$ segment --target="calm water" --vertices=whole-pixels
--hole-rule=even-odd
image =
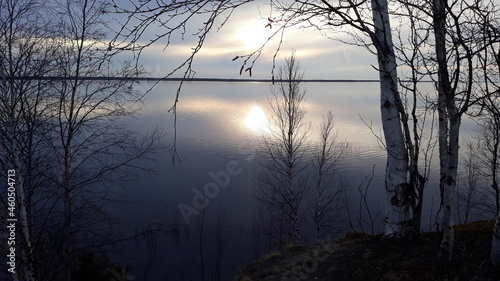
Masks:
[[[258,248],[252,233],[256,218],[255,175],[260,168],[253,154],[253,148],[271,112],[267,100],[270,85],[265,83],[236,83],[194,82],[184,85],[178,109],[177,128],[177,149],[180,161],[172,162],[172,152],[166,151],[154,162],[144,163],[153,166],[158,172],[146,175],[128,187],[125,199],[129,201],[116,213],[123,218],[123,225],[130,226],[123,231],[130,233],[149,223],[162,223],[169,229],[167,233],[139,240],[117,249],[115,258],[128,267],[135,280],[201,280],[202,255],[205,272],[214,274],[217,249],[221,249],[222,280],[229,280],[238,267],[264,253]],[[376,229],[380,231],[384,208],[383,178],[385,163],[385,155],[373,133],[380,134],[378,83],[305,83],[307,116],[305,121],[310,124],[310,139],[314,142],[323,115],[331,109],[335,117],[335,128],[342,139],[347,139],[352,148],[340,169],[352,188],[356,188],[375,166],[375,175],[369,191],[369,203],[373,213],[381,212],[376,222]],[[148,96],[139,117],[130,121],[130,128],[143,133],[157,124],[165,129],[169,134],[164,140],[164,144],[171,145],[173,141],[173,115],[167,111],[172,105],[177,83],[165,82],[157,86]],[[215,181],[211,175],[221,173],[221,171],[231,172],[227,186],[214,193],[203,213],[189,216],[189,224],[179,212],[179,204],[192,207],[196,193],[202,191],[205,185]],[[432,184],[428,187],[427,197],[429,207],[431,201],[438,202],[435,180],[431,177]],[[352,207],[355,212],[359,203],[357,193],[353,192]],[[303,233],[303,243],[313,242],[313,236]],[[431,208],[427,208],[424,218],[424,226],[429,219]],[[141,84],[138,88],[148,89],[149,84]],[[343,230],[349,228],[346,220]],[[372,124],[371,129],[365,124]]]

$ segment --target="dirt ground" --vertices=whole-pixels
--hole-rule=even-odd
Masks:
[[[344,239],[328,241],[320,244],[305,246],[292,245],[287,247],[282,252],[273,252],[251,263],[239,271],[236,277],[237,281],[278,280],[320,280],[329,281],[374,280],[379,281],[383,280],[392,281],[429,280],[451,281],[460,280],[474,281],[485,280],[500,280],[500,268],[494,266],[489,260],[489,252],[491,244],[493,222],[485,221],[479,221],[468,224],[456,226],[454,257],[451,262],[438,259],[440,239],[438,233],[429,232],[409,240],[391,239],[385,238],[381,235],[369,236],[352,233]]]

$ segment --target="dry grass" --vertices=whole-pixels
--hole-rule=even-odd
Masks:
[[[390,281],[437,280],[441,281],[464,280],[484,281],[489,280],[500,280],[500,270],[492,265],[488,260],[493,222],[480,221],[464,225],[456,226],[456,240],[454,258],[452,262],[438,260],[439,244],[439,235],[433,232],[425,233],[419,237],[409,240],[387,239],[379,235],[368,237],[358,237],[352,235],[343,239],[318,245],[304,246],[295,245],[287,247],[281,252],[273,252],[253,262],[240,271],[236,280],[244,281],[257,280],[293,280],[378,281],[383,280]]]

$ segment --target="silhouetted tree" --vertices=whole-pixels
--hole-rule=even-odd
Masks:
[[[48,81],[35,78],[54,71],[54,54],[58,46],[51,37],[50,21],[45,19],[44,14],[47,10],[47,5],[34,1],[21,1],[1,0],[0,5],[0,137],[0,161],[2,169],[2,178],[5,178],[7,170],[13,170],[15,175],[12,177],[16,204],[12,210],[14,217],[7,214],[7,190],[2,188],[2,224],[9,218],[16,218],[16,239],[14,247],[18,251],[15,272],[11,277],[15,280],[35,280],[35,276],[39,276],[36,265],[39,257],[36,247],[40,244],[39,235],[43,228],[42,221],[35,218],[39,211],[39,195],[46,192],[45,174],[50,166],[51,157],[45,139],[49,131],[48,120],[50,113],[48,106],[51,94]]]
[[[497,17],[490,15],[497,13],[498,8],[492,1],[476,1],[472,4],[465,1],[457,1],[452,3],[442,0],[434,0],[430,12],[433,22],[438,83],[438,108],[440,121],[439,134],[441,177],[442,207],[443,215],[442,219],[443,235],[441,246],[441,257],[451,260],[453,255],[455,214],[456,202],[456,189],[459,154],[459,139],[462,116],[468,111],[470,107],[487,97],[484,92],[478,91],[482,82],[476,80],[477,71],[476,64],[482,51],[498,43],[498,32]]]
[[[338,230],[338,224],[345,209],[342,196],[345,192],[346,187],[338,170],[339,166],[346,156],[349,147],[347,141],[341,141],[337,132],[333,132],[334,126],[333,114],[330,110],[327,115],[323,117],[323,121],[320,126],[320,139],[313,148],[313,180],[315,204],[313,217],[315,222],[316,240],[318,242],[332,234],[333,231]]]
[[[482,166],[478,154],[479,154],[476,146],[474,142],[468,141],[466,145],[465,155],[460,162],[460,166],[457,187],[457,208],[458,220],[462,223],[467,223],[472,216],[474,211],[478,206],[480,188],[482,188],[481,184]]]
[[[494,203],[497,214],[493,233],[492,246],[490,254],[490,259],[493,264],[500,265],[500,189],[499,185],[500,161],[500,28],[499,16],[500,7],[493,5],[490,9],[480,14],[482,22],[481,29],[477,30],[482,34],[479,38],[483,47],[481,52],[478,52],[478,65],[480,70],[477,75],[478,83],[481,92],[485,97],[480,103],[481,115],[479,125],[479,133],[477,137],[479,152],[478,154],[484,168],[484,174],[491,183],[491,189],[494,193]]]
[[[139,168],[133,161],[147,156],[154,151],[162,134],[160,130],[155,130],[141,140],[125,127],[117,124],[117,120],[134,114],[143,95],[134,90],[132,78],[142,73],[141,69],[128,62],[117,65],[109,55],[108,47],[102,27],[106,24],[102,16],[110,8],[110,3],[103,1],[78,1],[68,0],[57,10],[61,16],[58,30],[62,41],[56,61],[58,67],[57,76],[61,78],[54,82],[54,89],[57,94],[54,104],[54,129],[52,141],[58,172],[54,182],[59,188],[60,199],[64,204],[63,211],[64,217],[61,222],[62,264],[64,268],[65,280],[71,280],[78,249],[87,243],[91,237],[98,233],[99,225],[107,217],[101,203],[109,199],[110,189],[103,187],[110,183],[116,185],[127,180],[127,176],[131,176],[130,170]],[[92,80],[87,78],[96,76],[105,77],[119,77],[119,79],[108,79]]]
[[[124,182],[132,176],[135,170],[148,168],[137,166],[135,160],[147,158],[160,149],[159,140],[163,134],[160,130],[154,128],[150,134],[141,139],[116,121],[134,114],[138,108],[142,95],[133,90],[133,79],[143,71],[135,64],[128,62],[119,65],[114,62],[103,28],[106,23],[102,19],[110,6],[103,1],[62,1],[50,2],[1,0],[0,5],[0,81],[0,163],[4,171],[15,170],[17,234],[16,245],[17,257],[16,274],[12,274],[13,280],[72,280],[81,264],[81,258],[88,250],[102,253],[95,249],[113,242],[113,237],[105,237],[112,221],[106,213],[105,202],[113,200],[110,187]],[[7,196],[2,196],[1,216],[7,219]],[[99,81],[91,81],[90,77],[103,76]],[[58,15],[47,18],[47,14]]]
[[[272,95],[269,100],[273,113],[269,134],[264,134],[259,149],[260,158],[259,162],[263,170],[258,176],[258,198],[265,208],[273,211],[267,213],[270,227],[274,233],[275,223],[280,223],[280,228],[275,235],[280,238],[280,245],[291,243],[296,244],[300,242],[299,209],[307,189],[307,184],[304,172],[306,166],[305,159],[307,150],[306,143],[306,130],[303,118],[305,113],[304,104],[305,91],[301,88],[301,81],[304,75],[300,71],[300,66],[293,53],[279,70],[276,83],[272,88]]]
[[[401,64],[398,71],[400,75],[399,81],[404,109],[401,113],[401,119],[409,157],[408,166],[409,183],[411,188],[412,226],[415,233],[420,232],[425,190],[431,170],[431,165],[434,149],[437,145],[436,130],[435,109],[432,91],[424,91],[422,86],[430,73],[430,55],[427,50],[431,47],[429,40],[431,32],[425,19],[426,17],[424,12],[409,5],[399,5],[395,13],[405,15],[398,18],[399,24],[395,30],[396,41],[395,45],[396,55]]]

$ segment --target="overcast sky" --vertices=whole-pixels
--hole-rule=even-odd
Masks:
[[[378,73],[370,66],[376,64],[376,57],[363,48],[347,45],[327,38],[315,29],[306,29],[290,28],[285,33],[284,41],[277,58],[278,65],[283,64],[283,58],[288,55],[294,50],[307,79],[378,79]],[[211,33],[207,39],[202,50],[195,59],[194,69],[197,73],[196,77],[225,78],[249,78],[248,73],[239,74],[242,60],[231,61],[234,57],[248,54],[259,47],[269,36],[274,30],[265,27],[267,23],[266,16],[266,6],[255,3],[249,3],[234,12],[230,19],[220,31]],[[176,42],[163,51],[163,44],[157,44],[148,49],[143,55],[141,62],[149,69],[153,71],[152,76],[162,76],[169,72],[188,56],[194,44],[193,38],[186,38],[182,42],[179,36],[173,40]],[[276,49],[278,38],[275,38],[265,49],[252,71],[252,78],[271,79],[272,58]],[[179,73],[172,77],[179,77],[183,74]]]

